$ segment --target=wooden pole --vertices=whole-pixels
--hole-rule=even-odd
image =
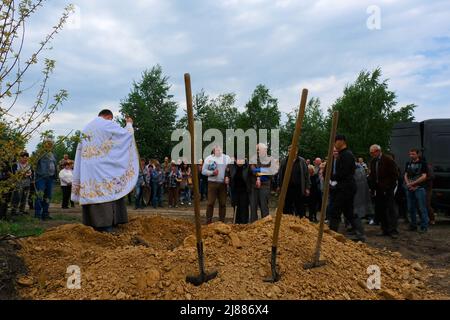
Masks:
[[[338,111],[335,111],[333,115],[332,126],[329,139],[329,145],[327,161],[326,168],[326,172],[323,185],[323,191],[319,231],[315,249],[312,263],[306,263],[304,266],[305,269],[309,269],[321,266],[325,264],[325,261],[320,261],[321,246],[322,242],[324,229],[324,225],[328,203],[329,193],[329,184],[331,177],[331,173],[333,165],[333,152],[338,123],[339,113]]]
[[[188,126],[190,134],[191,154],[191,171],[193,175],[194,195],[194,205],[195,219],[196,235],[199,271],[199,276],[187,276],[186,281],[198,286],[216,277],[219,272],[215,271],[206,274],[205,270],[203,246],[200,216],[200,198],[199,191],[198,170],[195,157],[195,143],[194,120],[192,100],[192,95],[190,75],[185,73],[184,78],[185,82],[186,96],[188,119]]]
[[[291,176],[294,161],[297,154],[298,142],[299,141],[304,117],[308,93],[308,89],[303,89],[302,93],[300,106],[296,122],[295,130],[292,138],[291,149],[288,157],[286,169],[283,178],[283,182],[278,202],[273,236],[271,261],[272,273],[272,277],[264,280],[267,282],[275,282],[279,280],[280,276],[276,269],[276,263],[277,249],[282,216],[283,214],[286,196]]]

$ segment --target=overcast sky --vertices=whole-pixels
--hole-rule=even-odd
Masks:
[[[153,0],[119,1],[115,0],[74,0],[78,12],[52,43],[53,49],[44,55],[56,59],[57,66],[49,87],[53,92],[62,87],[71,95],[46,128],[55,130],[57,134],[64,134],[83,127],[105,106],[117,111],[121,99],[127,96],[133,80],[139,80],[142,71],[160,63],[172,86],[172,93],[180,105],[179,115],[185,105],[183,73],[190,72],[194,93],[202,88],[211,96],[234,91],[237,95],[237,107],[242,108],[257,84],[265,84],[279,101],[280,111],[289,112],[298,104],[300,88],[307,87],[311,96],[320,98],[325,110],[341,95],[345,84],[353,82],[361,69],[382,68],[383,78],[389,78],[389,88],[397,93],[399,106],[414,103],[418,105],[415,115],[418,120],[450,117],[450,1],[396,0],[373,1],[351,0],[342,1],[246,0],[189,1]],[[64,7],[70,1],[48,1],[33,19],[27,29],[29,43],[37,44],[45,33],[57,20]],[[375,4],[381,11],[380,29],[369,29],[366,22],[373,12],[366,9]],[[27,106],[33,100],[25,95],[18,105],[18,110]],[[36,67],[27,78],[32,81],[38,77],[40,70]],[[35,138],[28,147],[31,151],[37,142]]]

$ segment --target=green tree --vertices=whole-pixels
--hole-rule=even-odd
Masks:
[[[170,86],[168,83],[168,77],[164,76],[161,66],[157,65],[148,70],[144,71],[142,75],[142,79],[138,82],[133,82],[133,87],[127,98],[122,101],[120,105],[120,111],[123,117],[128,116],[132,117],[134,121],[135,133],[136,142],[142,157],[162,159],[166,156],[170,155],[172,146],[171,135],[176,123],[176,116],[177,104],[173,99],[173,95],[169,94]],[[122,123],[125,120],[121,119]]]
[[[367,71],[361,71],[354,83],[346,86],[342,97],[338,98],[329,110],[328,115],[328,121],[330,124],[332,113],[336,110],[340,112],[338,129],[339,133],[346,135],[350,147],[357,156],[367,156],[369,147],[373,144],[378,144],[384,148],[388,148],[389,139],[393,126],[397,122],[408,122],[414,120],[413,112],[417,105],[412,104],[402,107],[397,110],[395,108],[397,104],[396,98],[396,94],[388,89],[388,80],[381,80],[381,69],[378,68],[371,72]]]
[[[259,142],[261,142],[261,138],[259,135],[259,130],[263,129],[267,130],[267,143],[270,150],[271,144],[272,129],[280,129],[281,113],[278,107],[278,100],[271,95],[269,89],[260,83],[254,90],[250,99],[246,104],[243,112],[239,114],[236,123],[236,127],[244,130],[253,129],[257,130]],[[254,151],[249,148],[255,148],[255,146],[250,146],[248,141],[246,141],[246,150],[250,150],[250,154]]]
[[[281,114],[278,107],[278,102],[276,98],[272,97],[269,90],[265,85],[260,84],[255,89],[250,99],[245,106],[245,110],[240,115],[236,123],[238,127],[245,130],[252,128],[256,130],[263,129],[276,129],[280,126]]]
[[[55,145],[54,152],[57,159],[59,161],[63,158],[64,154],[68,154],[69,158],[70,159],[74,160],[75,158],[77,146],[80,141],[81,131],[77,130],[74,134],[71,134],[64,136],[61,135],[57,137],[57,142]]]
[[[233,93],[228,93],[222,94],[215,98],[210,98],[202,89],[200,92],[194,95],[193,99],[194,119],[202,122],[202,126],[203,132],[212,128],[220,130],[225,135],[227,129],[234,129],[236,125],[236,122],[239,116],[239,110],[235,107],[236,95]],[[187,128],[187,113],[177,123],[177,128]]]
[[[321,108],[320,99],[313,97],[306,106],[304,119],[302,125],[302,129],[301,138],[299,142],[299,154],[306,159],[314,159],[317,157],[325,157],[327,153],[328,135],[328,130],[326,118]],[[287,154],[287,149],[292,141],[292,136],[294,132],[298,109],[296,109],[287,115],[288,118],[286,122],[282,127],[280,134],[280,151],[285,157]]]

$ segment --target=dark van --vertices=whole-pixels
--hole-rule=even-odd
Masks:
[[[422,154],[427,162],[432,165],[434,171],[435,177],[433,184],[432,205],[435,209],[439,209],[445,211],[450,212],[450,119],[432,119],[421,122],[401,123],[396,124],[393,129],[390,142],[390,146],[391,152],[395,155],[396,161],[403,173],[406,164],[409,160],[408,151],[412,148],[418,148],[422,150]]]

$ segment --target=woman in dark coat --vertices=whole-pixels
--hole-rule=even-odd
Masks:
[[[226,173],[225,183],[229,185],[230,189],[231,199],[232,205],[235,211],[235,219],[234,223],[239,224],[247,224],[249,221],[249,203],[250,185],[249,172],[250,172],[248,164],[245,160],[241,159],[237,159],[233,164],[228,165]]]

